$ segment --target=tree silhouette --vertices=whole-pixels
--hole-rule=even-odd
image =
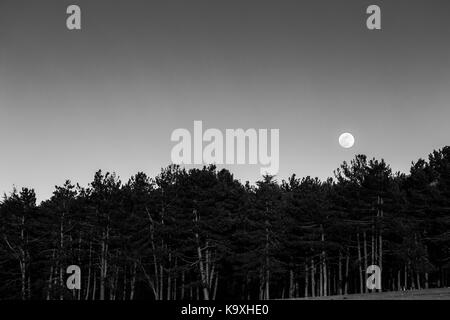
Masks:
[[[123,184],[114,173],[98,171],[85,189],[67,180],[62,186],[56,186],[51,198],[37,205],[34,190],[26,188],[5,195],[0,205],[0,299],[157,300],[261,299],[311,297],[355,293],[369,293],[365,285],[365,269],[374,263],[382,269],[382,290],[400,290],[450,286],[450,147],[444,147],[413,163],[408,174],[393,173],[386,161],[358,155],[352,160],[341,164],[333,177],[323,181],[316,178],[292,176],[280,183],[273,176],[264,176],[254,185],[237,181],[227,169],[218,170],[214,165],[188,170],[172,164],[152,178],[140,171]],[[66,268],[74,263],[82,269],[81,290],[67,290],[66,285]]]

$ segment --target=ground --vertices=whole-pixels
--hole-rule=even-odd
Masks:
[[[307,298],[303,298],[310,300],[377,300],[450,300],[450,287],[448,288],[428,289],[418,290],[398,291],[377,293],[361,294],[338,295],[326,297]]]

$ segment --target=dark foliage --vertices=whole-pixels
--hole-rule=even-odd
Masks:
[[[227,169],[218,171],[214,166],[188,170],[171,165],[153,179],[139,172],[124,185],[114,174],[98,171],[86,189],[67,181],[63,186],[56,187],[52,198],[37,205],[33,189],[15,190],[4,198],[0,206],[0,299],[78,299],[82,300],[179,299],[253,299],[286,298],[367,292],[365,284],[367,266],[375,264],[382,268],[383,290],[400,290],[450,286],[450,146],[432,153],[428,159],[413,163],[409,175],[393,173],[385,162],[359,155],[349,163],[344,162],[335,172],[335,178],[324,181],[310,177],[298,178],[294,175],[279,184],[272,176],[265,176],[253,186],[240,184]],[[65,283],[67,265],[80,265],[82,272],[82,290],[68,290]]]

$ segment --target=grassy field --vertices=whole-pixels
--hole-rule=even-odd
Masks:
[[[417,290],[401,291],[387,292],[364,294],[360,294],[340,295],[325,297],[307,298],[303,298],[309,300],[450,300],[450,288],[441,288],[437,289],[429,289]]]

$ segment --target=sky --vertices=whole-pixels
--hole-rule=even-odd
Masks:
[[[175,143],[169,139],[174,129],[183,128],[193,131],[193,120],[202,120],[204,128],[232,129],[237,128],[280,129],[280,169],[276,178],[279,182],[291,175],[329,177],[340,164],[360,153],[387,160],[394,171],[408,172],[411,163],[448,144],[450,135],[450,42],[450,1],[426,0],[367,1],[359,0],[311,0],[305,1],[257,0],[121,0],[117,1],[49,0],[32,1],[0,0],[0,134],[2,141],[0,152],[0,192],[10,193],[14,187],[34,187],[39,200],[50,198],[54,187],[69,179],[86,187],[98,169],[116,172],[124,182],[140,170],[152,176],[171,163],[170,153]],[[227,165],[239,180],[253,182],[260,178],[260,165]],[[66,7],[71,4],[79,5],[82,12],[82,30],[70,31],[66,28]],[[372,4],[380,5],[382,30],[366,29],[366,8]],[[339,146],[338,137],[343,132],[351,132],[356,138],[355,146],[347,150]]]

